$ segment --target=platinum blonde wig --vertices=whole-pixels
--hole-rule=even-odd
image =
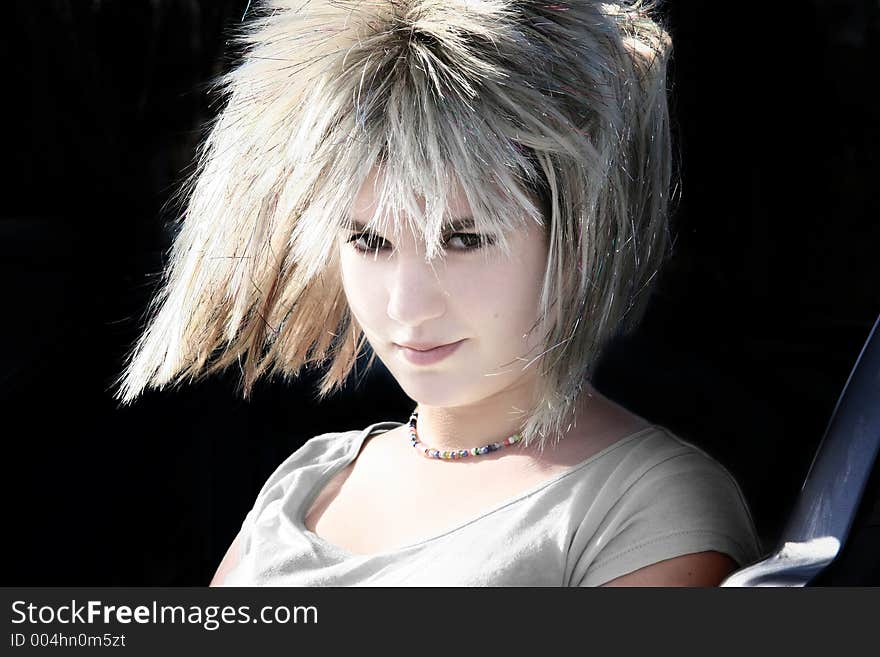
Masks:
[[[526,366],[540,368],[538,402],[526,415],[522,433],[526,444],[562,434],[601,351],[612,336],[637,324],[667,248],[671,157],[665,71],[672,44],[649,2],[474,0],[264,0],[236,37],[244,52],[238,65],[218,81],[226,101],[200,150],[195,170],[182,189],[185,202],[161,284],[149,307],[147,327],[127,357],[114,397],[126,405],[148,387],[161,388],[204,377],[238,362],[245,399],[260,375],[297,376],[302,367],[325,367],[318,392],[322,398],[343,385],[367,341],[348,309],[338,269],[336,235],[346,226],[354,196],[374,165],[383,167],[379,203],[367,229],[388,234],[405,227],[424,238],[428,260],[443,252],[446,200],[457,183],[469,202],[477,231],[495,234],[503,253],[511,255],[505,235],[528,220],[543,224],[549,248],[538,313],[544,336],[542,353],[521,358]]]

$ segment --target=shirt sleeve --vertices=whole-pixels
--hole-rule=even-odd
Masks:
[[[577,586],[598,586],[618,577],[654,563],[682,555],[711,550],[729,555],[741,567],[760,559],[761,550],[750,511],[739,486],[731,474],[716,461],[703,452],[695,450],[670,456],[651,466],[634,481],[612,507],[581,555],[574,573]]]
[[[329,432],[310,438],[276,467],[263,484],[256,497],[254,502],[243,520],[238,533],[239,543],[239,558],[250,552],[251,546],[250,542],[253,526],[268,502],[283,495],[292,473],[304,465],[321,463],[338,456],[340,451],[346,449],[346,442],[339,440],[344,432]]]

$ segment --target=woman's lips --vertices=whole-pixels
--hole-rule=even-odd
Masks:
[[[442,360],[454,353],[464,340],[441,346],[425,351],[421,351],[398,345],[396,345],[406,360],[411,363],[417,365],[428,365],[433,364]]]

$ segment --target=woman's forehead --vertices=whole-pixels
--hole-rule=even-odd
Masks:
[[[402,223],[395,220],[393,209],[385,200],[379,219],[374,219],[383,201],[384,189],[388,183],[384,170],[378,166],[373,166],[358,190],[353,200],[349,215],[350,220],[355,226],[376,223],[387,225]],[[452,176],[446,192],[443,211],[444,224],[461,227],[468,221],[473,222],[472,211],[465,192],[457,178]],[[427,202],[424,196],[413,192],[411,200],[416,206],[421,216],[425,216]],[[407,212],[401,209],[400,214],[405,216]]]

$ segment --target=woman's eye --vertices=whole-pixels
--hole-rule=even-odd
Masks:
[[[386,250],[380,245],[386,241],[384,239],[370,233],[353,233],[348,240],[357,251],[365,253],[370,252],[382,251]]]
[[[453,233],[446,238],[446,245],[452,244],[454,251],[473,251],[491,245],[494,241],[493,237],[475,233]],[[367,253],[388,250],[388,244],[384,239],[368,232],[362,233],[353,233],[348,240],[358,252]]]
[[[466,251],[479,249],[485,246],[491,245],[494,241],[491,237],[475,233],[454,233],[447,239],[447,243],[457,239],[464,246],[459,250],[464,250]]]

